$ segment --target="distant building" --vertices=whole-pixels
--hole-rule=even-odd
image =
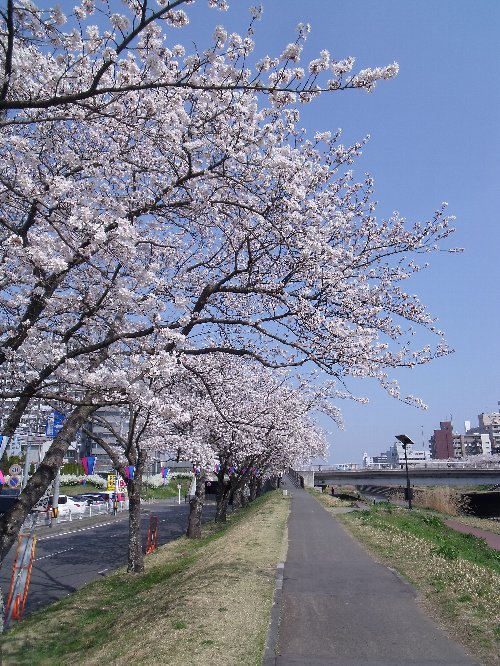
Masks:
[[[489,434],[478,432],[473,429],[471,429],[464,435],[453,434],[454,458],[460,458],[477,455],[485,455],[493,453]]]
[[[489,435],[491,444],[492,453],[500,453],[500,413],[483,413],[478,415],[479,426],[481,432],[485,432]]]
[[[405,456],[405,451],[402,443],[397,440],[392,446],[387,453],[389,463],[391,467],[402,467],[405,463],[407,461],[409,465],[414,465],[418,463],[424,463],[432,457],[429,451],[421,450],[414,450],[412,445],[408,444],[406,447],[406,459]]]
[[[452,425],[451,421],[447,421],[443,422],[440,422],[440,430],[434,430],[434,433],[430,440],[431,450],[431,457],[434,459],[447,459],[455,457],[454,455],[453,436]]]
[[[108,471],[112,470],[113,464],[110,458],[104,449],[92,438],[86,433],[82,431],[80,451],[80,457],[88,456],[92,456],[96,458],[94,469],[96,473]],[[103,407],[96,410],[96,416],[101,418],[110,424],[110,425],[120,436],[124,436],[127,432],[128,428],[128,410],[116,407]],[[91,419],[84,424],[85,429],[101,439],[107,444],[111,446],[116,446],[118,445],[115,435],[102,423],[97,420]]]
[[[483,413],[478,415],[479,426],[470,427],[470,421],[465,421],[465,434],[453,433],[452,423],[448,421],[440,423],[440,430],[436,430],[430,440],[432,459],[441,459],[462,458],[477,455],[490,455],[494,453],[500,453],[500,413]]]
[[[369,456],[367,452],[363,452],[363,461],[362,466],[365,468],[387,468],[389,465],[387,452],[382,452],[377,456]]]
[[[378,468],[401,468],[405,463],[405,455],[404,448],[400,442],[395,442],[388,451],[382,453],[378,456],[369,457],[366,451],[363,455],[363,467]],[[407,447],[406,456],[409,465],[414,465],[418,463],[424,463],[430,459],[431,455],[429,451],[417,450],[413,450],[411,443]]]
[[[19,423],[14,435],[11,439],[7,451],[7,455],[17,455],[23,458],[27,455],[29,462],[38,465],[43,459],[58,430],[54,431],[54,409],[37,398],[31,400]],[[4,423],[14,403],[14,399],[8,399],[2,402],[0,410],[0,433],[2,432]],[[64,462],[75,462],[77,458],[78,443],[75,437],[64,457]],[[61,428],[64,416],[60,414],[59,426]]]

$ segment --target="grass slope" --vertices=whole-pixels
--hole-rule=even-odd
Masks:
[[[147,573],[133,577],[121,570],[89,585],[67,598],[31,616],[6,634],[3,641],[3,665],[94,665],[108,663],[117,666],[128,663],[202,666],[223,659],[224,664],[256,666],[261,664],[272,604],[276,564],[286,558],[286,525],[290,501],[275,492],[260,498],[249,507],[230,517],[223,528],[213,524],[205,527],[203,539],[196,540],[179,539],[161,548],[147,557]]]

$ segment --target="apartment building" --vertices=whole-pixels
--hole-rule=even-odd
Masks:
[[[470,427],[470,422],[466,422],[465,429],[465,434],[454,433],[451,421],[440,422],[440,430],[435,430],[430,440],[432,459],[439,459],[462,458],[477,455],[489,455],[495,453],[500,453],[500,413],[483,413],[478,415],[478,426]]]

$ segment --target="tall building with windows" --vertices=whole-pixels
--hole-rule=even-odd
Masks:
[[[440,430],[434,430],[434,434],[432,435],[430,441],[431,453],[432,459],[447,459],[455,457],[453,441],[453,430],[451,421],[447,421],[443,422],[440,422]]]
[[[481,431],[488,434],[491,442],[492,453],[500,453],[500,413],[483,413],[478,415],[479,426]]]
[[[30,402],[28,407],[24,413],[14,435],[11,439],[6,451],[7,455],[17,455],[24,459],[27,454],[29,462],[36,464],[40,463],[53,440],[54,434],[53,424],[55,409],[37,398],[33,398]],[[3,431],[3,425],[14,403],[14,399],[7,399],[0,404],[0,435]],[[76,437],[65,454],[65,462],[73,462],[77,460],[78,441]]]
[[[478,415],[478,425],[470,428],[470,421],[465,421],[465,434],[454,433],[451,421],[441,422],[439,430],[435,430],[430,440],[432,459],[462,458],[477,455],[489,455],[500,452],[500,413],[483,413]]]

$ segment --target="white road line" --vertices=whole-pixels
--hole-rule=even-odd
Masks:
[[[107,568],[105,569],[104,569],[100,571],[96,572],[100,575],[104,574],[104,573],[110,569]]]
[[[73,547],[70,548],[66,549],[65,549],[48,555],[37,558],[36,557],[33,561],[35,562],[49,558],[66,552],[73,550]]]
[[[115,521],[111,521],[106,523],[101,523],[97,525],[82,528],[66,532],[63,532],[42,537],[37,538],[37,542],[50,539],[73,534],[98,528],[99,527],[107,526],[115,523]]]

